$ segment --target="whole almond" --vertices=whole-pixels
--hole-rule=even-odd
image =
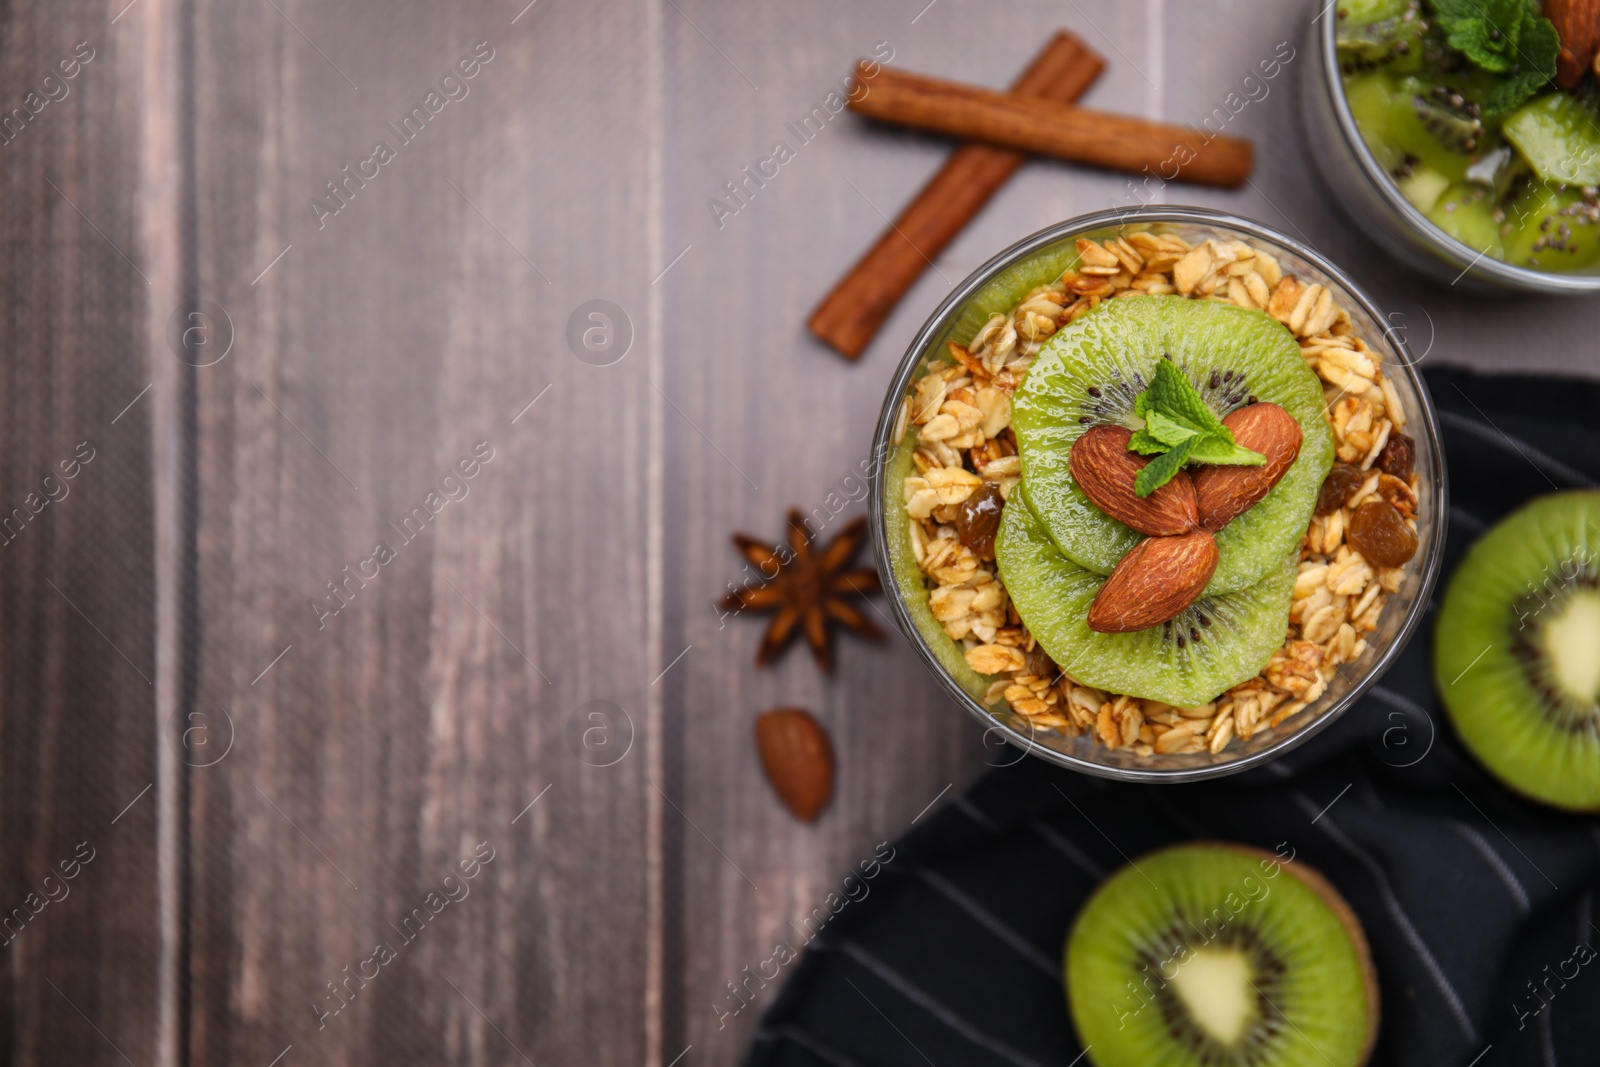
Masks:
[[[1183,470],[1147,498],[1139,498],[1134,489],[1136,476],[1149,460],[1127,449],[1133,432],[1123,426],[1101,425],[1089,429],[1074,444],[1069,455],[1069,465],[1073,479],[1094,504],[1113,518],[1141,533],[1155,536],[1183,534],[1197,526],[1196,492],[1189,474]]]
[[[1304,438],[1299,424],[1285,409],[1273,403],[1256,403],[1237,410],[1221,421],[1232,433],[1237,444],[1263,454],[1268,461],[1262,466],[1202,465],[1195,468],[1193,478],[1197,499],[1199,526],[1214,533],[1265,497],[1294,463]]]
[[[1178,536],[1148,537],[1133,548],[1118,563],[1089,608],[1087,623],[1092,630],[1107,633],[1123,633],[1145,629],[1172,619],[1197,600],[1214,573],[1219,556],[1213,533],[1198,530]]]
[[[1542,6],[1543,14],[1555,27],[1559,40],[1556,81],[1562,89],[1572,89],[1577,85],[1600,49],[1600,0],[1545,0]]]
[[[807,822],[815,821],[831,797],[834,773],[834,757],[827,733],[809,712],[799,709],[777,709],[758,716],[755,729],[757,750],[766,776],[784,805],[798,818]]]

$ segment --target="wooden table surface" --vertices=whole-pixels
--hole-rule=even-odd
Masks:
[[[945,155],[946,144],[839,116],[802,144],[788,131],[882,41],[895,66],[1001,87],[1062,24],[1080,32],[1111,64],[1085,104],[1190,123],[1209,115],[1263,58],[1296,54],[1229,125],[1259,148],[1253,183],[1238,193],[1169,187],[1163,199],[1226,207],[1309,239],[1401,315],[1427,360],[1501,370],[1593,372],[1600,302],[1486,301],[1407,279],[1327,204],[1301,143],[1296,107],[1310,7],[1275,0],[1129,3],[831,0],[786,5],[687,0],[463,0],[450,4],[340,0],[54,0],[0,5],[0,107],[21,109],[2,148],[4,360],[2,543],[0,760],[3,1058],[15,1064],[732,1064],[743,1058],[760,1004],[733,1015],[727,984],[756,969],[859,861],[996,757],[895,636],[882,648],[846,639],[831,678],[798,649],[770,671],[751,665],[760,623],[720,617],[713,600],[741,575],[729,531],[778,536],[786,508],[851,495],[891,366],[936,299],[992,252],[1037,227],[1127,198],[1124,178],[1041,161],[1027,166],[914,288],[860,364],[847,365],[806,336],[810,307]],[[791,820],[764,783],[752,747],[752,716],[781,705],[809,707],[829,727],[840,759],[836,800],[815,827]],[[707,202],[784,140],[796,155],[734,215]],[[613,334],[577,344],[593,300],[611,302]]]

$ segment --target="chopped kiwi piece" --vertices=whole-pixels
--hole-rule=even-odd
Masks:
[[[1600,119],[1589,105],[1564,92],[1551,92],[1524,105],[1505,119],[1502,132],[1526,160],[1538,176],[1546,181],[1580,186],[1600,184]]]
[[[1484,133],[1477,105],[1452,88],[1415,77],[1396,77],[1383,70],[1346,79],[1346,97],[1363,138],[1381,166],[1398,179],[1421,164],[1445,176],[1451,182],[1463,180]]]
[[[1502,212],[1498,211],[1492,189],[1472,183],[1458,183],[1447,187],[1427,212],[1428,218],[1443,231],[1478,252],[1504,259],[1504,249],[1500,232]]]
[[[1404,79],[1400,87],[1411,94],[1410,107],[1417,120],[1429,135],[1451,152],[1467,156],[1477,151],[1483,136],[1484,128],[1479,105],[1444,85],[1431,85],[1416,79]]]
[[[1393,19],[1397,20],[1409,11],[1415,12],[1419,5],[1413,0],[1338,0],[1335,9],[1335,15],[1338,20],[1338,28],[1341,34],[1347,31],[1356,32],[1370,24]]]
[[[1600,492],[1576,491],[1541,496],[1500,522],[1473,545],[1449,584],[1439,610],[1434,652],[1435,681],[1449,718],[1468,749],[1490,771],[1516,792],[1552,806],[1583,811],[1600,811]]]
[[[1590,266],[1600,261],[1600,205],[1591,192],[1534,180],[1530,182],[1505,205],[1503,212],[1506,220],[1502,228],[1506,262],[1547,271],[1568,271]]]
[[[1203,842],[1172,847],[1139,858],[1104,881],[1076,918],[1065,949],[1065,985],[1072,1018],[1089,1060],[1101,1067],[1357,1067],[1365,1063],[1375,1040],[1379,1012],[1376,979],[1366,939],[1355,915],[1331,884],[1304,863],[1241,845]]]
[[[1267,496],[1217,533],[1219,563],[1206,592],[1209,596],[1235,592],[1258,583],[1298,546],[1310,521],[1320,487],[1333,461],[1333,444],[1325,413],[1323,390],[1288,329],[1266,313],[1218,302],[1163,295],[1106,302],[1053,335],[1013,397],[1013,417],[1027,498],[1049,536],[1070,561],[1098,575],[1108,575],[1142,536],[1093,505],[1070,475],[1071,445],[1094,424],[1138,425],[1133,401],[1152,379],[1157,362],[1169,357],[1187,376],[1219,419],[1256,399],[1283,406],[1302,428],[1303,440],[1297,460]]]
[[[1393,173],[1397,185],[1408,200],[1421,211],[1430,212],[1452,186],[1450,179],[1440,172],[1419,163],[1414,164],[1408,163],[1395,169]]]
[[[1106,579],[1073,563],[1060,553],[1029,506],[1026,487],[1016,490],[1003,512],[996,547],[996,563],[1013,604],[1028,629],[1056,664],[1081,684],[1182,707],[1204,704],[1233,686],[1257,675],[1285,640],[1298,554],[1277,557],[1269,573],[1253,586],[1221,596],[1204,596],[1169,622],[1130,633],[1101,633],[1088,628],[1088,609]]]
[[[1340,68],[1347,75],[1383,68],[1396,72],[1410,72],[1419,69],[1422,64],[1427,23],[1420,17],[1419,5],[1413,0],[1345,0],[1338,5],[1338,27],[1336,39]]]

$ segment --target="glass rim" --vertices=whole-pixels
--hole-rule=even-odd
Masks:
[[[1324,18],[1318,37],[1318,53],[1322,84],[1332,103],[1335,122],[1348,149],[1353,153],[1367,182],[1408,225],[1439,254],[1463,271],[1512,289],[1545,294],[1582,295],[1600,292],[1600,272],[1587,274],[1541,271],[1501,261],[1455,238],[1436,226],[1406,198],[1369,149],[1347,101],[1337,54],[1337,18]]]
[[[916,333],[889,384],[874,436],[869,520],[876,565],[897,626],[946,691],[978,721],[1027,754],[1092,776],[1125,781],[1172,784],[1224,777],[1267,764],[1311,739],[1348,711],[1383,676],[1410,641],[1428,609],[1442,564],[1448,524],[1447,475],[1437,416],[1430,395],[1402,335],[1383,335],[1398,357],[1399,369],[1419,401],[1416,424],[1425,428],[1417,443],[1427,449],[1434,475],[1430,496],[1433,507],[1433,531],[1420,569],[1418,585],[1395,636],[1342,696],[1314,721],[1279,738],[1257,752],[1215,764],[1166,768],[1113,766],[1041,744],[997,717],[961,687],[937,658],[909,615],[894,570],[885,521],[884,478],[887,460],[896,447],[891,441],[903,397],[935,338],[945,331],[972,295],[1010,266],[1043,248],[1084,232],[1116,225],[1170,223],[1217,227],[1275,244],[1296,254],[1343,288],[1355,304],[1375,322],[1388,322],[1366,292],[1316,251],[1274,229],[1242,217],[1206,208],[1147,205],[1080,215],[1034,232],[993,256],[958,284],[939,304]]]

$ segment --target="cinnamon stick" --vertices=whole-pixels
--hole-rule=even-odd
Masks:
[[[1027,153],[971,142],[957,149],[880,237],[815,309],[807,324],[814,334],[848,359],[858,359],[901,298],[934,260],[1026,159]],[[1070,31],[1057,33],[1012,87],[1011,93],[1066,103],[1074,102],[1099,77],[1105,60]]]
[[[858,64],[857,73],[869,90],[848,104],[853,110],[878,119],[1016,149],[1131,172],[1231,188],[1244,183],[1252,168],[1253,148],[1247,140],[1176,125],[1062,105],[878,67],[870,76],[866,64]]]

